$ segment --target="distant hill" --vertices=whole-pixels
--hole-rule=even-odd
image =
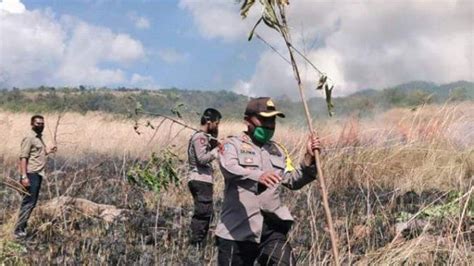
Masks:
[[[403,91],[407,91],[415,89],[417,89],[429,91],[438,86],[437,84],[433,82],[423,81],[412,81],[410,82],[401,84],[394,87],[392,88],[395,89]]]
[[[361,114],[363,115],[385,110],[396,107],[408,107],[412,108],[427,103],[444,103],[448,101],[454,102],[461,101],[470,101],[474,100],[474,82],[460,81],[439,85],[432,82],[419,81],[415,81],[398,85],[393,87],[380,90],[371,89],[357,92],[353,94],[343,97],[335,98],[334,102],[336,106],[336,113],[340,115],[351,113]],[[312,99],[316,105],[320,104],[321,100]]]
[[[0,90],[0,108],[16,112],[28,112],[41,113],[66,110],[78,112],[99,111],[126,115],[132,113],[137,102],[141,103],[144,109],[167,115],[178,115],[187,118],[197,118],[206,107],[213,107],[219,109],[226,118],[241,119],[249,97],[229,91],[211,91],[181,90],[176,88],[156,90],[148,90],[124,88],[115,89],[101,88],[86,88],[82,86],[75,88],[58,88],[42,86],[38,88],[22,89],[6,89]],[[432,82],[415,81],[379,90],[371,89],[360,91],[347,96],[334,98],[335,110],[336,117],[352,114],[363,116],[396,107],[408,107],[412,108],[427,103],[443,103],[447,101],[474,101],[474,82],[460,81],[439,85]],[[284,110],[290,120],[304,122],[304,113],[300,103],[292,101],[286,96],[276,97],[280,109]],[[313,98],[308,101],[311,112],[315,118],[328,118],[325,99],[321,98]]]

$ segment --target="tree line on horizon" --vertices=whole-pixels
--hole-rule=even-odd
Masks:
[[[197,119],[204,108],[211,107],[218,108],[226,119],[241,119],[249,97],[229,91],[213,91],[181,90],[177,88],[154,90],[147,90],[121,87],[114,89],[104,87],[100,88],[92,88],[83,86],[75,87],[48,87],[43,86],[36,88],[20,89],[16,88],[0,90],[0,109],[15,112],[44,113],[55,112],[75,112],[84,113],[92,111],[96,111],[121,115],[131,115],[138,101],[145,110],[166,115],[178,115],[188,119]],[[474,82],[460,81],[442,85],[429,82],[423,82],[417,81],[403,84],[390,88],[380,90],[368,89],[343,97],[334,97],[335,111],[336,118],[354,114],[361,117],[370,116],[378,112],[397,107],[416,109],[420,105],[474,100]],[[292,121],[303,121],[303,111],[299,102],[292,101],[288,96],[276,97],[279,109],[283,110]],[[309,100],[310,110],[316,119],[329,118],[324,98],[314,97]]]

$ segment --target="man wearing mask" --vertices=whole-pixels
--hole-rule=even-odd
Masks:
[[[253,265],[256,260],[262,265],[295,265],[295,260],[290,246],[287,239],[287,234],[291,227],[293,220],[288,208],[282,205],[280,198],[280,190],[282,186],[294,190],[301,188],[315,179],[316,175],[316,168],[314,158],[314,151],[320,149],[320,141],[314,133],[310,135],[306,144],[306,152],[299,168],[293,168],[284,147],[271,140],[275,130],[276,117],[285,118],[284,114],[277,110],[271,99],[266,96],[249,101],[245,113],[245,120],[248,130],[240,136],[232,137],[225,140],[223,150],[219,156],[219,162],[225,181],[224,199],[219,223],[216,229],[219,265]]]
[[[218,142],[217,140],[219,123],[222,117],[218,110],[211,108],[207,108],[203,113],[201,119],[201,126],[200,131],[194,133],[190,139],[188,148],[189,176],[188,186],[194,199],[194,212],[190,227],[191,231],[190,244],[201,250],[205,244],[205,240],[209,229],[209,225],[213,214],[213,169],[211,163],[217,157],[218,151]]]
[[[14,233],[17,238],[26,236],[26,231],[27,223],[31,213],[35,207],[37,202],[42,181],[45,173],[44,171],[48,154],[57,152],[57,147],[55,146],[48,150],[47,149],[42,138],[42,133],[44,129],[44,117],[40,115],[36,115],[31,118],[31,125],[32,129],[22,141],[21,146],[19,166],[21,175],[20,182],[28,194],[24,196],[20,209],[19,216]]]

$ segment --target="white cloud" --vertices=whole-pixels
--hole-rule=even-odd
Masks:
[[[0,36],[8,41],[0,41],[0,87],[16,86],[21,87],[44,85],[65,85],[70,86],[83,84],[97,86],[101,86],[128,83],[126,72],[123,68],[132,63],[143,58],[145,54],[142,44],[138,41],[125,34],[117,34],[106,28],[92,25],[70,16],[64,16],[58,19],[52,12],[39,10],[27,11],[21,14],[0,13]]]
[[[412,80],[428,80],[442,83],[461,79],[473,80],[474,44],[474,2],[465,0],[457,1],[425,1],[421,0],[377,1],[292,1],[288,9],[288,15],[294,45],[305,50],[308,58],[336,81],[335,95],[346,94],[367,87],[381,88]],[[204,37],[233,41],[245,39],[252,25],[238,19],[239,7],[230,1],[203,1],[181,0],[181,6],[190,11],[199,30]],[[270,50],[261,53],[254,75],[247,80],[238,81],[234,87],[236,91],[249,90],[258,95],[266,94],[275,95],[286,93],[292,95],[296,86],[290,66]],[[281,37],[262,23],[258,30],[264,38],[287,56]],[[301,63],[305,87],[315,87],[316,77],[313,71],[307,71],[305,65]],[[253,24],[257,19],[254,13],[249,19]],[[222,16],[207,16],[224,11]],[[255,11],[261,11],[258,6]]]
[[[21,3],[20,0],[4,0],[0,2],[0,12],[5,11],[10,13],[19,14],[24,12],[25,11],[25,7],[24,4]]]
[[[150,23],[148,19],[144,17],[140,17],[140,19],[139,17],[135,23],[136,27],[140,29],[146,29],[150,27]]]
[[[139,29],[146,29],[150,28],[150,24],[149,19],[143,16],[138,16],[135,12],[131,12],[128,16],[130,20],[134,23],[135,27]]]
[[[66,47],[65,42],[66,34],[63,29],[55,20],[51,13],[34,11],[32,12],[27,11],[21,15],[5,13],[0,13],[0,35],[4,41],[0,41],[0,74],[1,72],[0,86],[32,86],[40,84],[47,84],[56,71],[58,64],[61,60]]]
[[[189,11],[193,16],[195,23],[198,27],[198,29],[203,36],[207,38],[221,38],[226,41],[232,41],[237,40],[246,35],[249,28],[245,26],[251,25],[246,22],[242,22],[239,12],[239,6],[234,1],[226,0],[203,1],[189,0],[181,0],[179,4],[181,8]]]
[[[156,89],[160,87],[156,85],[155,82],[154,78],[150,76],[143,76],[137,73],[134,73],[131,78],[131,85],[142,88],[149,89]]]
[[[167,63],[173,64],[176,63],[184,62],[190,56],[186,53],[182,53],[172,48],[167,48],[169,49],[162,49],[158,51],[158,54],[161,59]]]
[[[143,76],[139,74],[135,73],[132,75],[131,82],[132,84],[136,84],[146,82],[153,82],[153,78],[150,76]]]
[[[112,63],[127,64],[143,57],[144,51],[141,43],[124,34],[116,34],[106,28],[98,27],[82,22],[78,22],[70,33],[72,37],[66,43],[66,48],[57,75],[57,79],[66,81],[71,84],[78,84],[85,82],[92,82],[92,84],[100,86],[110,84],[122,83],[126,82],[125,75],[122,69],[103,69],[98,66],[102,63]]]
[[[255,95],[253,89],[252,91],[251,83],[240,80],[234,85],[233,91],[239,94],[247,95],[251,97],[257,97],[257,95]]]

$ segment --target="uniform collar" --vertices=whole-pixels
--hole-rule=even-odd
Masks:
[[[255,144],[247,133],[248,132],[243,131],[240,137],[240,139],[244,142],[255,146],[259,146]]]

